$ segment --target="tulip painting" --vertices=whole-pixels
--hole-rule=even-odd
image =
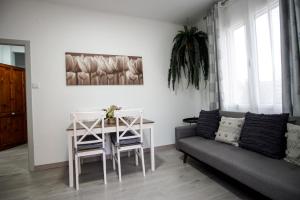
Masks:
[[[95,54],[73,53],[66,52],[65,56],[66,64],[66,84],[69,85],[143,85],[143,70],[142,57],[132,56],[111,55]]]

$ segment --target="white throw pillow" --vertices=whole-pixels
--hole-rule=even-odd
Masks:
[[[218,131],[216,134],[215,140],[218,141],[231,144],[237,146],[238,146],[238,142],[240,135],[244,122],[245,118],[234,118],[224,117],[224,115],[221,119]]]
[[[287,128],[288,132],[286,134],[287,140],[287,144],[286,155],[285,160],[292,163],[299,165],[300,165],[300,126],[287,123]]]

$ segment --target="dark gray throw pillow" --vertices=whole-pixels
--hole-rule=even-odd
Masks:
[[[245,122],[241,134],[239,144],[240,147],[257,152],[272,158],[280,159],[284,157],[285,155],[286,142],[285,133],[287,129],[287,123],[289,114],[275,114],[271,115],[261,114],[254,114],[248,112],[245,116]]]
[[[196,135],[209,139],[215,139],[215,134],[217,131],[218,130],[219,124],[220,119],[219,110],[206,111],[202,110],[201,110],[197,124],[197,131]]]

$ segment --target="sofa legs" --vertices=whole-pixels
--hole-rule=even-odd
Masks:
[[[186,163],[187,161],[188,156],[185,152],[184,154],[183,163]]]

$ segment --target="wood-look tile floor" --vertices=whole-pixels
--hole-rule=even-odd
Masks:
[[[134,156],[129,157],[125,156],[122,159],[122,183],[119,183],[116,173],[112,169],[112,165],[109,159],[107,165],[108,172],[107,177],[108,185],[103,185],[102,162],[84,163],[82,169],[82,174],[80,178],[80,191],[68,187],[68,172],[67,167],[53,169],[41,171],[31,172],[27,171],[27,146],[24,145],[0,152],[0,200],[26,200],[28,199],[41,200],[47,199],[52,200],[101,200],[168,200],[220,200],[243,199],[264,199],[264,197],[206,165],[189,158],[188,164],[183,164],[182,159],[182,154],[174,149],[156,150],[156,164],[157,170],[153,173],[150,169],[149,153],[145,153],[146,163],[146,177],[142,177],[141,167],[135,167]]]

